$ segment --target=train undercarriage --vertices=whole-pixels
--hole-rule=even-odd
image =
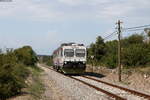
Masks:
[[[65,62],[67,63],[62,65],[64,66],[53,66],[54,69],[61,72],[65,74],[83,74],[84,73],[86,68],[86,64],[84,64],[81,62]]]

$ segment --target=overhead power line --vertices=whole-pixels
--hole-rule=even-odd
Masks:
[[[135,27],[123,28],[122,31],[135,31],[144,30],[144,28],[150,27],[150,24],[146,25],[138,26]],[[102,39],[106,40],[110,38],[112,38],[112,36],[117,34],[117,31],[115,31],[111,33],[107,36]]]
[[[143,30],[148,27],[150,27],[150,24],[146,25],[138,26],[135,27],[123,28],[122,31],[138,31]],[[112,36],[117,34],[117,31],[115,31],[111,33],[110,34],[102,39],[106,40],[110,38],[112,38]]]
[[[144,28],[142,29],[136,29],[124,30],[125,31],[137,31],[144,30]]]
[[[124,28],[123,30],[137,29],[140,28],[149,27],[150,25],[149,23],[149,25],[145,25],[134,27]]]
[[[116,31],[113,32],[108,35],[109,36],[104,37],[104,40],[106,40],[110,38],[112,38],[110,37],[114,35],[118,32]]]

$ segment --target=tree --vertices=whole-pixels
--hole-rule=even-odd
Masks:
[[[96,60],[100,61],[102,57],[105,53],[105,45],[104,41],[101,36],[99,36],[96,38],[95,47],[95,53],[94,53]]]
[[[109,41],[105,43],[105,52],[106,52],[102,59],[103,64],[107,67],[110,68],[116,68],[117,64],[117,49],[118,51],[117,47],[118,45],[116,44],[118,44],[117,40],[112,40],[114,41]]]
[[[125,66],[141,66],[150,64],[149,62],[150,60],[150,43],[148,43],[144,42],[144,37],[143,35],[135,34],[121,40],[122,50],[121,56],[122,62]],[[96,62],[96,64],[105,66],[109,68],[116,68],[117,66],[117,61],[118,57],[117,55],[118,41],[116,40],[105,42],[104,41],[100,36],[98,36],[95,43],[92,43],[88,49],[88,62],[92,63],[92,60],[95,65]],[[94,59],[91,59],[91,56],[94,56]],[[97,63],[98,62],[100,63]]]
[[[122,40],[123,46],[122,55],[123,53],[122,57],[123,63],[125,66],[136,66],[145,65],[148,61],[148,47],[146,43],[144,41],[144,36],[137,34],[135,34],[131,36]]]
[[[17,56],[18,60],[19,61],[25,64],[26,65],[33,65],[38,61],[37,57],[35,53],[30,46],[24,46],[24,47],[17,49],[14,51],[16,56]]]
[[[124,48],[123,51],[123,64],[126,66],[136,66],[145,65],[149,62],[148,59],[148,51],[147,47],[142,44],[134,44],[130,45],[128,48]]]
[[[149,37],[149,44],[150,42],[150,28],[147,33],[148,37]]]
[[[132,44],[134,44],[143,43],[144,37],[143,36],[138,34],[133,34],[135,35],[132,35],[126,38],[121,41],[123,47],[126,47]]]
[[[150,28],[145,28],[144,30],[147,34],[150,39]]]
[[[95,48],[96,50],[95,45],[94,43],[91,43],[89,48],[87,49],[87,53],[88,63],[93,63],[94,58],[95,54]],[[92,57],[93,55],[93,59]]]
[[[94,55],[95,55],[95,48],[96,50],[95,45],[93,42],[88,49],[88,54],[89,56]]]
[[[91,62],[92,64],[94,60],[94,64],[96,64],[100,63],[101,58],[102,58],[105,53],[105,45],[104,41],[101,36],[99,36],[96,38],[96,42],[91,44],[89,48],[88,49],[88,62],[92,61]],[[91,58],[92,55],[94,58]]]

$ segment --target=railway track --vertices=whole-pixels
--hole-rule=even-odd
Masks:
[[[111,97],[115,98],[117,100],[127,100],[127,99],[112,93],[100,88],[90,84],[86,82],[76,78],[70,76],[70,78],[71,78],[80,82],[86,85],[88,85],[88,86],[93,88],[97,90],[98,91],[102,92]]]
[[[149,100],[150,100],[150,95],[140,92],[139,92],[135,90],[133,90],[123,87],[113,84],[100,80],[90,77],[84,76],[80,76],[82,77],[96,81],[110,86],[123,90],[127,92],[130,92],[132,94],[145,98]]]
[[[79,76],[81,77],[85,79],[86,79],[100,83],[110,86],[114,88],[116,88],[126,92],[130,94],[128,95],[133,94],[131,95],[136,96],[143,97],[143,99],[141,98],[142,99],[138,99],[139,100],[143,100],[144,99],[145,100],[150,100],[150,95],[146,94],[133,90],[126,88],[116,85],[106,82],[99,80],[91,77],[83,76]],[[95,89],[96,90],[101,92],[109,96],[110,97],[115,99],[116,100],[128,100],[128,98],[124,97],[126,96],[121,96],[117,93],[114,93],[99,87],[96,85],[94,85],[82,79],[72,76],[66,76],[68,77],[75,80],[80,82],[90,87]],[[58,71],[56,71],[51,68],[48,69],[55,71],[56,72]],[[136,99],[129,99],[131,100],[136,100]],[[62,75],[64,74],[60,73],[58,73]]]

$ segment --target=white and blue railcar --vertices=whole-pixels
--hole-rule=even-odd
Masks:
[[[86,59],[87,55],[86,51],[87,53],[86,47],[82,44],[69,43],[65,43],[61,45],[58,49],[54,51],[53,56],[53,68],[64,73],[69,73],[73,74],[80,73],[84,73],[86,68]]]

